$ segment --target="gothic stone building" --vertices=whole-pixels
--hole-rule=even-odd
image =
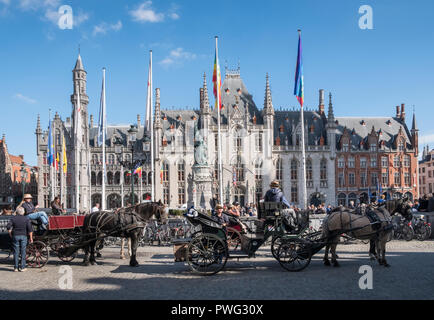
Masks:
[[[272,179],[279,179],[287,199],[298,206],[302,201],[301,130],[305,130],[307,198],[309,203],[323,203],[335,205],[338,175],[337,170],[338,153],[342,154],[341,137],[345,120],[335,119],[331,94],[325,111],[324,91],[320,90],[318,108],[306,109],[304,115],[305,123],[301,124],[299,108],[276,110],[273,105],[268,74],[266,78],[264,105],[259,109],[247,89],[238,70],[226,70],[222,88],[221,132],[222,142],[223,185],[223,202],[239,201],[242,205],[255,202],[264,195]],[[152,173],[155,179],[155,200],[161,200],[171,208],[193,205],[209,208],[213,198],[218,198],[217,159],[217,110],[210,105],[206,76],[199,91],[199,109],[175,110],[160,107],[160,89],[155,89],[154,131],[155,171],[150,170],[150,134],[144,128],[137,115],[137,140],[133,143],[135,159],[146,159],[141,178],[134,176],[134,192],[136,199],[148,199],[151,191]],[[86,75],[80,55],[73,71],[73,92],[70,100],[75,107],[77,100],[77,87],[81,89],[81,146],[75,149],[74,119],[77,108],[73,107],[72,117],[64,121],[56,114],[52,123],[55,134],[55,148],[61,151],[61,140],[65,137],[68,156],[68,173],[64,175],[60,173],[56,174],[54,193],[62,195],[62,201],[69,207],[75,207],[75,199],[79,199],[79,211],[87,211],[92,204],[101,201],[102,163],[107,161],[106,208],[117,207],[131,201],[131,176],[122,168],[115,153],[117,141],[122,144],[122,160],[131,160],[131,146],[128,133],[130,126],[108,125],[106,140],[106,159],[102,160],[102,148],[96,144],[98,127],[93,123],[93,116],[88,113],[88,98],[86,94]],[[38,202],[41,206],[47,203],[51,191],[48,180],[44,180],[49,174],[46,158],[48,133],[41,131],[39,120],[36,131],[37,141],[38,165],[40,169]],[[394,119],[393,126],[402,126],[401,133],[406,141],[405,152],[409,152],[411,145],[410,136],[403,124],[396,124]],[[385,143],[395,143],[389,136],[388,123],[375,128],[390,138]],[[202,144],[202,159],[199,164],[195,153],[197,144]],[[78,197],[76,184],[79,180]]]

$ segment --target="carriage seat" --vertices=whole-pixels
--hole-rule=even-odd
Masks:
[[[283,203],[277,202],[259,202],[258,209],[258,219],[276,219],[276,217],[280,216],[281,210],[286,209],[286,207]]]

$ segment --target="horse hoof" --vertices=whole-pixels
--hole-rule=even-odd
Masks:
[[[90,261],[91,266],[92,265],[96,265],[96,261],[92,261],[94,260]]]
[[[130,262],[130,266],[133,267],[138,267],[139,265],[137,261],[133,261],[135,262]]]
[[[336,267],[340,267],[340,265],[337,261],[333,263],[333,266]]]
[[[324,260],[324,265],[326,266],[330,266],[331,265],[329,260]]]
[[[89,261],[83,261],[82,264],[82,266],[89,266],[90,265]]]
[[[390,263],[389,265],[386,261],[383,265],[385,266],[383,267],[390,267]]]
[[[371,261],[375,260],[376,258],[377,257],[373,254],[370,254],[369,257]]]
[[[97,252],[96,257],[101,258],[102,256],[99,252],[98,254]]]

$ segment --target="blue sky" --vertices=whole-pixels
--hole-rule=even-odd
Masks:
[[[234,69],[240,60],[241,76],[259,108],[264,101],[265,73],[270,74],[274,108],[298,106],[292,94],[297,45],[297,28],[303,29],[303,51],[306,106],[314,108],[318,106],[318,90],[322,88],[333,93],[335,116],[394,116],[396,104],[406,103],[408,124],[415,105],[421,141],[434,144],[433,110],[434,104],[434,1],[359,0],[323,1],[316,0],[292,1],[223,0],[219,1],[123,1],[93,0],[81,1],[41,0],[0,0],[0,67],[2,78],[0,88],[0,135],[5,133],[10,153],[23,154],[29,163],[36,164],[35,131],[37,114],[41,114],[41,122],[44,129],[48,127],[48,110],[57,111],[64,120],[71,112],[72,72],[80,43],[83,62],[88,75],[89,110],[97,119],[103,66],[107,68],[107,95],[108,123],[135,123],[137,113],[144,115],[148,61],[148,51],[152,48],[154,57],[154,87],[160,87],[162,108],[172,107],[199,107],[199,89],[204,71],[208,76],[208,86],[211,90],[215,35],[220,36],[219,53],[222,70],[226,64]],[[57,10],[62,5],[71,5],[75,23],[72,30],[61,30],[57,24]],[[359,7],[363,5],[370,5],[373,10],[373,30],[359,29]]]

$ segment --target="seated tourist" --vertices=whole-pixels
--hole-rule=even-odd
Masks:
[[[229,219],[227,215],[223,214],[223,206],[222,206],[219,204],[217,204],[215,208],[216,209],[215,214],[212,218],[217,222],[224,226],[228,226],[229,224]]]
[[[42,211],[36,211],[37,205],[36,208],[32,202],[32,196],[29,194],[25,194],[23,198],[23,202],[18,206],[24,208],[25,212],[25,215],[31,220],[36,220],[41,222],[41,228],[43,229],[47,229],[48,221],[48,217],[46,213]]]
[[[53,215],[60,215],[66,211],[62,208],[61,202],[60,204],[60,199],[59,197],[55,197],[51,204],[52,212]]]

